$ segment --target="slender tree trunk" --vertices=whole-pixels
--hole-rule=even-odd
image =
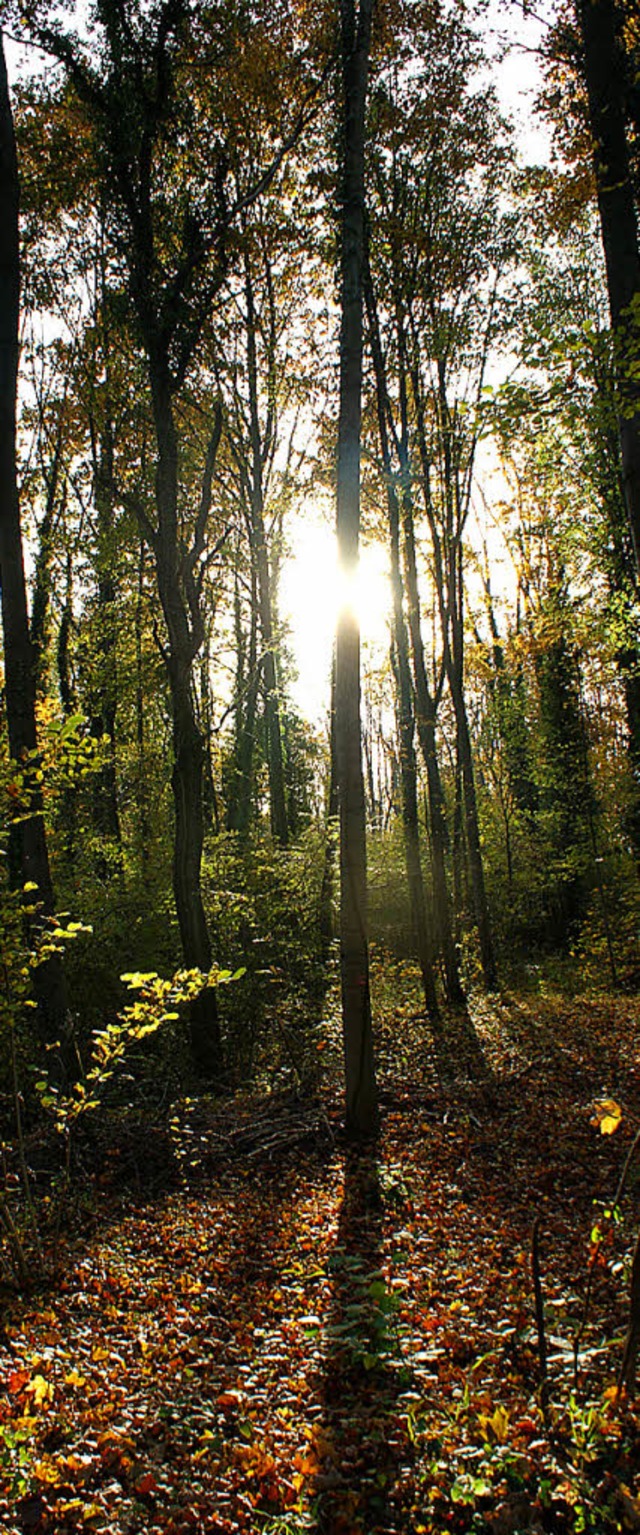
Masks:
[[[240,722],[240,728],[237,746],[238,787],[235,825],[241,836],[246,837],[250,825],[252,800],[254,792],[254,763],[258,701],[260,686],[260,671],[258,663],[258,624],[256,574],[252,569],[252,592],[247,672],[246,696]]]
[[[52,580],[51,572],[52,543],[61,471],[64,410],[60,409],[53,457],[48,470],[44,473],[46,489],[45,507],[38,531],[39,540],[34,572],[30,626],[30,636],[34,651],[35,682],[36,694],[44,690],[46,651]],[[63,486],[61,499],[63,511],[66,498],[66,486]]]
[[[477,810],[477,804],[471,745],[465,702],[455,678],[452,684],[450,677],[450,684],[456,717],[458,750],[462,783],[467,847],[475,916],[480,946],[481,959],[485,983],[490,990],[497,986],[497,974],[485,884]]]
[[[117,853],[121,869],[121,834],[117,790],[116,757],[116,728],[118,687],[116,637],[117,633],[116,586],[114,571],[114,496],[113,431],[111,423],[107,420],[102,431],[94,467],[94,475],[97,533],[97,628],[95,644],[96,655],[92,705],[92,734],[104,744],[102,765],[94,784],[94,816],[96,828]],[[108,878],[112,865],[104,850],[98,857],[98,873],[102,879]]]
[[[197,624],[198,616],[194,608],[189,619],[180,582],[177,505],[178,497],[178,451],[171,399],[159,366],[151,370],[157,450],[156,499],[158,522],[155,547],[158,587],[169,643],[165,658],[171,694],[173,734],[173,759],[172,784],[175,818],[173,870],[173,887],[185,965],[208,973],[212,963],[212,952],[202,897],[201,870],[204,834],[203,797],[204,746],[196,717],[192,692],[192,663],[204,637]],[[190,1036],[194,1061],[204,1074],[214,1076],[220,1071],[222,1056],[215,989],[207,987],[190,1007]]]
[[[212,828],[217,836],[220,829],[219,807],[214,776],[212,749],[213,712],[211,690],[211,631],[215,616],[215,607],[207,616],[206,635],[201,654],[199,702],[201,726],[204,748],[204,771],[203,802],[205,825]]]
[[[454,793],[453,834],[453,875],[454,913],[456,941],[460,942],[462,926],[462,913],[467,902],[465,895],[467,884],[464,834],[463,789],[459,751],[456,743]]]
[[[422,465],[426,509],[430,527],[436,573],[436,583],[444,661],[456,722],[457,760],[461,783],[468,859],[475,917],[480,946],[482,967],[486,986],[492,989],[498,982],[484,875],[471,744],[464,691],[464,646],[462,556],[462,534],[464,518],[460,504],[459,477],[451,436],[444,363],[438,360],[438,383],[445,509],[443,530],[438,526],[430,497],[430,467],[417,369],[411,374],[418,421],[418,438]]]
[[[10,753],[16,764],[35,759],[37,748],[35,709],[35,658],[29,628],[17,481],[16,448],[16,408],[19,338],[19,200],[17,159],[2,36],[0,31],[0,575],[4,653],[6,707]],[[53,915],[55,905],[40,796],[34,792],[30,797],[30,815],[14,824],[11,835],[10,864],[14,882],[20,886],[32,881],[37,889],[36,899],[44,915]],[[54,955],[34,971],[38,1025],[43,1041],[49,1045],[61,1040],[61,1051],[53,1065],[59,1078],[72,1066],[72,1053],[68,1045],[69,1007],[64,969],[60,955]]]
[[[462,617],[459,611],[452,616],[452,643],[445,638],[445,655],[449,685],[456,721],[457,748],[462,782],[466,838],[474,911],[480,947],[481,960],[485,984],[490,989],[497,987],[497,972],[485,882],[477,808],[477,801],[470,734],[464,693],[462,641]]]
[[[365,781],[365,790],[369,800],[369,823],[372,831],[376,833],[382,826],[382,812],[381,795],[377,792],[374,774],[373,745],[373,724],[372,711],[370,705],[366,709],[366,715],[362,735]]]
[[[432,960],[432,944],[428,926],[427,908],[420,852],[414,717],[407,629],[404,613],[404,598],[400,552],[400,515],[397,492],[392,469],[387,422],[387,406],[388,398],[377,314],[370,274],[367,268],[366,285],[371,347],[376,381],[378,428],[387,495],[393,624],[392,658],[396,687],[398,734],[405,856],[414,942],[421,972],[427,1013],[433,1022],[439,1017]]]
[[[398,735],[405,858],[414,943],[421,974],[427,1013],[433,1024],[438,1020],[438,1007],[433,969],[433,958],[420,850],[416,767],[414,737],[414,724],[406,631],[403,614],[398,622],[397,605],[398,595],[394,594],[394,632],[393,665],[396,683]]]
[[[373,1134],[378,1120],[371,1015],[368,943],[365,811],[360,720],[360,635],[355,613],[345,605],[339,615],[336,648],[336,743],[340,807],[340,859],[341,881],[340,924],[343,1031],[345,1059],[346,1116],[348,1132],[358,1137]],[[337,536],[341,563],[348,585],[354,582],[358,559],[360,508],[360,448],[363,334],[364,185],[365,110],[373,0],[347,0],[339,0],[342,88],[341,301],[340,374],[337,476]]]
[[[632,363],[637,351],[638,315],[630,313],[630,307],[640,295],[640,254],[635,203],[621,87],[624,63],[618,32],[619,23],[614,0],[577,0],[576,8],[581,35],[599,210],[605,259],[611,320],[615,335],[617,380],[620,392],[619,428],[625,498],[637,566],[640,572],[640,386],[631,376]]]
[[[448,841],[444,795],[438,762],[436,742],[436,706],[428,684],[422,636],[412,502],[407,495],[403,493],[402,512],[405,570],[408,600],[408,617],[417,705],[416,716],[419,742],[427,776],[430,824],[435,913],[443,959],[447,995],[450,1001],[463,1002],[464,993],[460,978],[452,923],[451,906],[446,869],[446,852]]]
[[[269,778],[271,825],[273,836],[284,846],[288,841],[288,827],[285,790],[282,736],[275,647],[272,582],[265,525],[262,448],[258,399],[258,376],[256,346],[256,320],[252,281],[248,257],[245,257],[245,294],[247,306],[247,357],[249,388],[249,408],[252,460],[250,506],[252,546],[255,554],[261,629],[263,644],[263,671],[265,694],[266,749]]]
[[[144,539],[140,539],[140,545],[138,567],[138,585],[134,620],[136,671],[135,706],[138,777],[137,791],[138,809],[139,843],[143,867],[148,863],[150,847],[149,802],[147,787],[145,765],[145,708],[143,654],[143,607],[146,545]]]
[[[330,771],[327,808],[327,823],[324,864],[319,906],[319,921],[321,946],[323,957],[327,959],[334,934],[333,915],[333,899],[336,853],[336,828],[339,812],[338,777],[337,773],[335,717],[336,697],[336,668],[334,647],[331,669],[331,692],[329,729],[330,737]]]
[[[452,1003],[464,1002],[464,993],[460,978],[452,921],[446,867],[447,831],[444,796],[438,763],[436,743],[436,701],[429,688],[422,635],[420,599],[415,542],[414,512],[409,451],[409,425],[402,313],[397,305],[397,321],[400,355],[401,434],[399,446],[401,469],[403,550],[416,705],[416,721],[420,746],[426,771],[430,813],[435,914],[443,959],[447,997]],[[429,499],[429,467],[422,421],[418,412],[418,445],[422,463],[425,498]],[[418,392],[414,384],[414,393],[419,401]]]

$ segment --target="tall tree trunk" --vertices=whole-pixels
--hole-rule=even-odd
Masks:
[[[143,612],[146,553],[145,539],[141,538],[140,543],[138,567],[138,580],[134,621],[135,641],[135,675],[136,679],[135,694],[137,769],[138,778],[137,789],[139,842],[142,863],[144,867],[149,862],[150,844],[149,803],[145,767],[145,707],[143,653]]]
[[[485,984],[490,988],[497,986],[497,973],[484,875],[471,744],[464,691],[464,645],[462,555],[462,535],[464,522],[459,483],[459,472],[451,436],[444,362],[438,359],[438,398],[442,452],[442,473],[444,493],[444,528],[438,525],[431,499],[429,460],[418,369],[413,370],[411,375],[416,408],[426,510],[432,539],[444,661],[456,722],[457,759],[464,810],[464,820],[475,920],[478,933]]]
[[[399,368],[401,425],[399,445],[402,497],[401,501],[404,562],[416,703],[416,719],[419,741],[426,771],[430,814],[435,913],[444,967],[446,992],[450,1001],[458,1003],[465,1001],[460,977],[453,928],[445,857],[448,841],[444,797],[438,762],[436,742],[436,700],[429,687],[422,635],[420,599],[415,542],[415,523],[410,460],[408,394],[404,340],[404,323],[400,303],[395,306],[400,357]],[[417,411],[418,445],[422,466],[426,510],[430,514],[430,474],[423,420],[420,411],[420,393],[414,378],[414,393]],[[429,515],[432,536],[434,531],[433,517]]]
[[[173,869],[173,888],[185,964],[206,973],[211,969],[212,953],[201,891],[201,870],[204,834],[203,807],[204,746],[197,721],[192,692],[192,664],[204,638],[195,602],[189,616],[181,581],[188,579],[178,545],[178,449],[171,398],[161,363],[151,367],[155,427],[157,447],[156,499],[158,526],[154,538],[158,587],[169,643],[165,656],[171,696],[173,735],[172,785],[175,819]],[[215,989],[206,987],[190,1008],[190,1038],[195,1064],[207,1075],[215,1076],[220,1071],[222,1055]]]
[[[388,396],[377,314],[370,273],[367,269],[366,292],[371,345],[376,383],[378,429],[387,493],[387,501],[393,624],[392,660],[396,687],[398,734],[405,856],[414,941],[421,972],[427,1013],[433,1022],[439,1017],[432,961],[432,943],[428,927],[427,908],[420,852],[414,716],[407,629],[404,612],[404,598],[400,552],[400,515],[396,485],[393,475],[387,421]]]
[[[447,999],[454,1002],[464,1002],[464,993],[459,973],[446,868],[446,852],[448,841],[444,795],[438,762],[436,742],[436,704],[428,684],[422,636],[412,501],[405,493],[402,503],[404,561],[408,601],[408,618],[417,706],[416,715],[419,742],[427,777],[435,914],[444,967]]]
[[[457,750],[462,782],[466,839],[474,912],[478,934],[483,975],[487,988],[494,989],[497,985],[497,970],[485,882],[477,806],[477,801],[471,742],[464,690],[464,638],[462,605],[463,601],[460,546],[453,550],[449,563],[449,609],[451,625],[450,639],[443,624],[444,653],[450,692],[456,721]]]
[[[460,943],[462,928],[462,916],[464,908],[468,905],[466,898],[467,884],[466,851],[464,837],[463,790],[459,752],[456,744],[454,782],[453,834],[452,845],[454,918],[456,941]]]
[[[249,410],[252,460],[250,498],[251,540],[255,556],[263,650],[263,672],[265,695],[266,750],[269,779],[271,826],[273,835],[284,846],[288,840],[288,825],[285,791],[282,736],[275,648],[272,584],[264,512],[263,464],[258,397],[258,375],[256,345],[256,317],[249,258],[245,256],[245,295],[247,307],[247,357],[249,392]]]
[[[456,721],[457,748],[462,784],[467,852],[470,873],[474,912],[478,934],[482,967],[486,986],[493,990],[497,985],[497,972],[485,882],[477,808],[477,803],[471,743],[463,686],[458,669],[450,656],[448,667],[448,678]]]
[[[52,545],[61,470],[63,437],[63,422],[64,412],[62,407],[59,412],[53,456],[48,469],[43,470],[46,492],[44,512],[38,530],[38,549],[35,561],[30,624],[30,637],[34,652],[36,694],[44,690],[46,651],[52,580],[51,572]],[[63,513],[66,500],[66,484],[63,484],[61,499]]]
[[[338,618],[336,653],[336,743],[340,808],[340,862],[341,880],[340,927],[342,1000],[347,1130],[358,1137],[373,1134],[377,1123],[377,1099],[373,1047],[369,974],[365,811],[360,718],[360,634],[355,612],[345,604]],[[360,510],[360,450],[363,332],[364,185],[365,111],[373,0],[347,0],[339,0],[342,87],[341,290],[340,377],[337,474],[337,534],[340,559],[347,585],[353,585],[358,561]]]
[[[4,653],[6,706],[10,755],[19,764],[37,753],[35,710],[35,657],[30,637],[19,508],[16,455],[16,404],[19,344],[19,192],[17,159],[2,34],[0,30],[0,575]],[[29,815],[12,827],[10,863],[15,884],[31,882],[37,887],[37,900],[44,916],[54,913],[54,898],[40,795],[32,794]],[[73,1061],[68,1043],[69,1009],[65,975],[61,957],[56,954],[34,970],[38,1025],[43,1040],[49,1045],[61,1040],[61,1051],[54,1068],[61,1078]]]
[[[116,643],[117,626],[116,603],[116,583],[114,573],[114,500],[113,427],[108,419],[104,425],[94,466],[94,488],[97,528],[97,592],[96,679],[92,694],[92,734],[104,743],[102,764],[94,785],[94,815],[97,831],[121,852],[121,834],[117,792],[116,759],[116,726],[118,685]],[[110,870],[110,860],[101,852],[98,863],[98,872],[102,878],[107,878]]]
[[[246,676],[237,675],[238,692],[236,714],[235,767],[235,780],[228,820],[229,829],[235,830],[244,838],[249,831],[254,786],[254,761],[260,675],[258,655],[257,577],[252,557],[251,582],[250,631],[246,665]]]
[[[330,714],[329,728],[330,740],[330,772],[327,805],[327,824],[324,863],[319,905],[319,919],[321,948],[324,960],[328,958],[331,942],[334,936],[333,911],[333,901],[336,852],[336,829],[339,813],[339,803],[336,749],[335,712],[336,702],[336,667],[334,646],[331,669]]]
[[[640,295],[640,254],[634,193],[621,87],[625,62],[619,39],[619,18],[614,0],[577,0],[576,6],[582,44],[599,211],[604,249],[611,320],[615,335],[617,381],[620,393],[619,427],[625,498],[637,566],[640,572],[640,386],[631,375],[633,359],[637,353],[638,314],[629,308]]]
[[[213,710],[211,682],[211,631],[215,616],[215,608],[207,615],[206,636],[201,652],[200,667],[200,684],[199,699],[200,719],[204,748],[204,773],[203,802],[205,825],[212,828],[216,836],[220,830],[220,821],[218,799],[215,782],[212,750]]]

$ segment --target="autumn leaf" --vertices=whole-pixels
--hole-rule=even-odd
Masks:
[[[73,1368],[65,1377],[64,1382],[65,1385],[80,1389],[86,1385],[86,1378]]]
[[[599,1128],[602,1135],[611,1135],[617,1131],[622,1118],[622,1108],[614,1099],[605,1099],[597,1103],[594,1116],[591,1121],[593,1125]]]
[[[30,1381],[30,1371],[26,1369],[18,1369],[9,1374],[7,1382],[7,1389],[13,1394],[17,1394],[23,1391]]]
[[[145,1474],[135,1486],[135,1490],[136,1494],[144,1498],[158,1491],[158,1483],[151,1472]]]
[[[54,1388],[52,1384],[46,1381],[42,1375],[36,1374],[26,1388],[27,1393],[31,1396],[36,1407],[43,1407],[53,1400],[54,1392]]]

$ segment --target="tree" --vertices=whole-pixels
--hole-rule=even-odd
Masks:
[[[400,64],[393,49],[378,72],[374,94],[378,133],[373,150],[371,263],[389,377],[393,379],[393,429],[398,463],[409,631],[411,638],[418,733],[427,772],[436,891],[436,916],[444,955],[449,994],[460,999],[460,988],[450,927],[444,855],[445,833],[435,743],[436,708],[441,686],[429,687],[421,629],[415,527],[419,497],[429,532],[441,633],[441,661],[453,702],[474,910],[486,983],[495,985],[496,969],[482,859],[471,743],[464,693],[464,625],[463,536],[469,509],[480,423],[480,405],[487,358],[498,337],[500,313],[497,294],[512,241],[512,230],[498,208],[506,173],[504,134],[491,93],[476,86],[475,75],[481,60],[478,44],[459,11],[439,15],[437,33],[431,8],[421,8],[411,32],[404,35]]]
[[[591,127],[598,202],[605,258],[611,318],[615,337],[620,404],[619,427],[626,504],[638,568],[640,574],[640,389],[632,376],[633,360],[637,350],[638,317],[640,310],[640,249],[631,165],[620,80],[625,71],[621,33],[625,10],[613,0],[578,0],[577,7],[583,50],[583,63]]]
[[[392,642],[392,659],[396,686],[398,737],[406,866],[415,945],[421,971],[427,1012],[433,1021],[437,1020],[438,1012],[433,966],[433,946],[428,925],[425,893],[420,854],[414,709],[409,657],[409,645],[404,606],[404,587],[402,577],[400,537],[400,489],[397,476],[393,474],[388,425],[390,405],[380,339],[380,331],[368,260],[365,261],[365,288],[369,335],[376,385],[377,410],[381,457],[386,489],[390,557],[393,637]]]
[[[625,505],[635,553],[636,566],[640,571],[640,391],[633,359],[637,356],[640,295],[640,250],[637,213],[638,171],[638,99],[637,76],[637,30],[634,38],[634,5],[627,0],[575,0],[570,13],[563,12],[550,37],[546,52],[550,86],[543,97],[572,172],[586,181],[580,169],[585,138],[589,144],[604,254],[611,323],[614,333],[618,405],[617,420],[622,462]],[[586,188],[586,197],[593,196],[593,181]]]
[[[62,63],[94,133],[96,161],[105,199],[111,194],[112,236],[123,267],[130,308],[129,333],[144,357],[155,452],[153,509],[138,494],[135,501],[142,534],[153,555],[166,638],[160,642],[168,679],[172,713],[174,829],[173,888],[185,963],[208,974],[213,957],[201,890],[204,746],[194,704],[193,669],[206,634],[202,598],[215,465],[222,427],[221,407],[208,404],[209,428],[199,479],[194,474],[184,483],[178,407],[216,297],[220,294],[231,265],[230,238],[244,209],[268,186],[306,121],[306,106],[284,104],[296,68],[283,69],[278,103],[287,125],[266,169],[236,203],[230,203],[227,182],[232,159],[246,147],[231,98],[216,109],[215,67],[209,81],[212,60],[226,57],[219,34],[235,22],[216,8],[196,20],[186,0],[163,0],[143,14],[117,0],[96,0],[96,17],[100,28],[97,58],[77,38],[37,19],[33,35]],[[190,1005],[191,1047],[201,1070],[214,1074],[219,1070],[221,1051],[215,988],[209,986]],[[257,55],[272,42],[277,56],[283,40],[275,22],[274,37],[258,14],[251,65],[245,76],[261,108]],[[207,85],[193,95],[186,88],[186,73],[197,59]]]
[[[19,187],[16,148],[2,34],[0,30],[0,566],[6,702],[9,746],[18,774],[23,771],[25,790],[24,799],[16,788],[19,813],[11,828],[11,872],[14,885],[32,884],[42,915],[53,915],[55,905],[37,771],[36,696],[36,662],[29,627],[16,467],[16,410],[19,340],[20,267],[19,260]],[[45,1044],[61,1044],[60,1069],[70,1065],[68,996],[64,968],[59,954],[54,954],[34,970],[40,1028]]]
[[[344,601],[338,620],[336,647],[336,752],[340,821],[340,944],[347,1129],[356,1136],[370,1135],[376,1127],[377,1107],[370,997],[367,916],[365,807],[360,721],[360,642],[358,622],[353,607]],[[340,0],[341,131],[340,284],[340,392],[337,465],[337,533],[340,562],[347,590],[352,589],[358,561],[360,510],[360,455],[363,348],[363,288],[365,220],[365,181],[364,177],[365,115],[373,0]]]

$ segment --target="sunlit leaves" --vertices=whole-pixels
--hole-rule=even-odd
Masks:
[[[613,1099],[609,1098],[597,1102],[592,1123],[600,1129],[600,1133],[606,1136],[614,1134],[618,1129],[622,1120],[623,1114],[622,1107]]]

